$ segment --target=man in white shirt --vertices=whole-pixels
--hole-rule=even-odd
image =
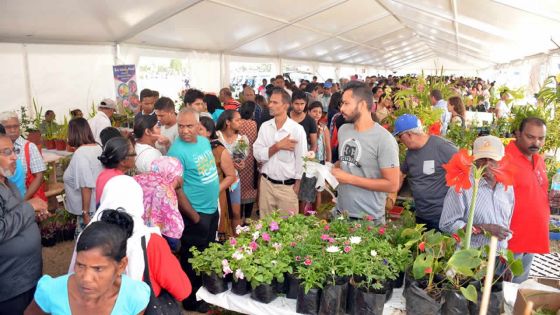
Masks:
[[[94,136],[95,140],[98,144],[101,144],[100,134],[103,129],[111,126],[111,121],[110,119],[114,113],[116,109],[116,103],[112,99],[106,98],[101,101],[98,107],[98,112],[94,117],[89,120],[89,124],[92,132]]]
[[[260,216],[264,217],[273,211],[278,210],[286,214],[291,211],[298,213],[298,199],[297,195],[303,171],[303,157],[307,151],[307,144],[306,135],[303,127],[288,117],[287,112],[291,102],[290,96],[284,89],[277,87],[272,90],[269,102],[269,113],[275,118],[262,123],[258,136],[253,146],[253,154],[258,163],[262,163],[261,172],[262,176],[260,180],[259,197]]]
[[[508,98],[509,96],[507,91],[504,91],[500,93],[500,99],[496,104],[496,108],[495,106],[496,111],[495,114],[497,118],[505,118],[509,117],[511,112],[510,108],[507,103],[508,102]]]
[[[442,94],[440,90],[435,89],[430,92],[430,98],[431,104],[435,107],[433,108],[442,109],[443,113],[440,119],[442,124],[441,129],[441,135],[445,136],[446,135],[448,126],[451,119],[451,115],[448,110],[447,107],[447,103],[443,98]]]
[[[178,136],[177,115],[175,110],[175,106],[174,101],[167,97],[162,97],[156,102],[154,107],[156,115],[158,120],[161,125],[161,135],[159,139],[156,143],[156,147],[161,153],[165,155],[170,147]]]

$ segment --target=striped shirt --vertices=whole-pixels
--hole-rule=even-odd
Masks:
[[[482,224],[494,224],[509,228],[513,212],[514,202],[514,195],[513,186],[506,189],[501,183],[497,183],[494,189],[488,185],[484,178],[480,180],[474,215],[473,225]],[[467,224],[472,193],[472,188],[456,193],[452,186],[448,191],[445,198],[439,226],[443,232],[454,233],[458,230],[463,228]],[[481,247],[488,243],[489,239],[482,233],[477,235],[472,235],[471,240],[471,246],[475,248]],[[507,243],[511,236],[498,242],[498,250],[502,250],[507,249]],[[472,175],[471,182],[474,182]]]
[[[29,148],[29,152],[30,160],[29,162],[31,174],[35,174],[39,172],[43,172],[47,170],[46,165],[40,152],[36,145],[34,143],[30,143]],[[24,177],[25,178],[27,171],[27,162],[25,156],[25,145],[28,141],[21,136],[16,139],[14,143],[15,149],[19,150],[17,154],[18,159],[21,161],[23,167]]]

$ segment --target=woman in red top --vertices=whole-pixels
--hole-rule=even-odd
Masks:
[[[127,240],[127,250],[128,264],[124,274],[135,280],[142,280],[145,268],[144,257],[144,252],[142,248],[142,238],[144,238],[147,245],[147,256],[151,287],[156,297],[164,290],[168,292],[178,301],[182,301],[190,295],[192,290],[190,281],[182,269],[178,260],[172,253],[167,242],[162,236],[158,227],[146,227],[142,217],[144,213],[143,196],[142,188],[131,176],[119,175],[110,179],[105,186],[106,190],[102,197],[99,209],[91,222],[99,221],[104,209],[114,209],[124,211],[132,217],[134,222],[134,228],[132,236]],[[74,269],[74,258],[69,269]]]
[[[112,178],[119,175],[124,175],[127,171],[135,166],[135,161],[136,153],[133,144],[126,138],[119,136],[107,141],[103,147],[103,152],[98,158],[104,166],[104,170],[99,174],[96,183],[96,204],[99,205],[105,184]]]

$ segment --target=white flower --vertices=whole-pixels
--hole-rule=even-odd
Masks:
[[[370,255],[371,253],[372,258],[373,257],[377,256],[377,252],[375,250],[371,250]]]
[[[249,255],[251,255],[253,252],[251,248],[247,246],[242,247],[244,248],[245,252]]]
[[[349,238],[351,244],[357,244],[361,243],[361,237],[357,236],[352,236],[351,238],[350,236],[350,240]]]
[[[226,276],[228,274],[233,273],[232,269],[228,266],[224,266],[223,269],[224,276]]]
[[[235,273],[235,277],[238,279],[244,279],[244,274],[241,269],[237,269]]]
[[[244,258],[244,257],[243,253],[239,251],[235,251],[232,255],[233,258],[237,260],[240,260]]]
[[[227,259],[223,259],[222,262],[222,266],[227,267],[225,266],[229,266],[229,263]]]
[[[262,223],[260,222],[256,224],[255,227],[256,230],[261,230],[262,228]]]
[[[244,226],[238,225],[236,228],[236,234],[240,234],[244,232],[247,232],[251,229],[247,226],[243,227]]]
[[[308,151],[306,154],[306,158],[309,159],[314,159],[315,157],[315,152],[313,151]]]
[[[252,235],[253,239],[252,237],[253,241],[254,241],[258,239],[260,235],[260,232],[259,231],[255,231]]]
[[[276,242],[272,244],[272,247],[276,249],[278,251],[282,248],[282,244]]]
[[[340,251],[339,247],[335,246],[328,246],[326,249],[327,252],[332,253],[336,253]]]
[[[344,220],[345,219],[343,215],[341,215],[336,219],[340,220]]]
[[[271,262],[272,266],[276,266],[277,262],[276,260],[272,260]]]

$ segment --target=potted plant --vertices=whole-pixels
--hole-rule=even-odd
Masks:
[[[59,125],[55,133],[55,142],[56,150],[62,151],[66,150],[67,145],[68,129],[68,121],[66,116],[65,115],[63,124]]]
[[[229,262],[227,258],[227,254],[223,249],[221,243],[211,243],[208,248],[201,252],[194,246],[189,249],[194,256],[188,260],[194,270],[198,275],[202,274],[202,282],[204,287],[212,294],[217,294],[227,290],[227,286],[224,277],[232,272],[229,266]]]

